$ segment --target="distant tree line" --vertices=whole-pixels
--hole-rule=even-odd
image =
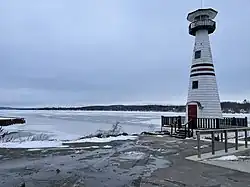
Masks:
[[[102,105],[99,106],[96,105],[94,106],[71,107],[52,107],[32,108],[18,108],[0,107],[0,109],[4,109],[23,110],[74,110],[93,111],[145,111],[166,112],[183,112],[187,111],[185,105],[110,105],[106,106]],[[232,113],[250,113],[250,102],[246,100],[242,101],[244,102],[222,102],[221,105],[223,112]]]
[[[0,109],[5,109],[24,110],[75,110],[94,111],[167,111],[181,112],[185,111],[185,107],[184,105],[174,106],[176,105],[171,106],[161,105],[113,105],[103,106],[101,105],[99,106],[95,105],[97,106],[92,106],[74,107],[51,107],[33,108],[2,108]]]
[[[222,102],[221,105],[223,112],[232,113],[250,113],[250,102],[246,100],[245,99],[242,103],[236,102]]]

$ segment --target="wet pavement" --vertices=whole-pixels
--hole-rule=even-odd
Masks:
[[[176,139],[168,136],[140,136],[137,140],[117,141],[108,143],[94,144],[89,143],[72,145],[68,148],[54,148],[39,150],[34,149],[29,151],[21,149],[0,149],[0,187],[5,187],[20,186],[25,183],[25,187],[58,187],[76,187],[80,186],[99,187],[153,187],[157,186],[176,187],[239,187],[250,186],[250,174],[198,162],[186,160],[185,157],[196,154],[196,141],[191,139],[187,140]],[[211,151],[210,142],[203,142],[203,152]],[[222,149],[223,145],[217,144],[217,150]]]

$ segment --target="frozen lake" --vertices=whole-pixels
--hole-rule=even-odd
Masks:
[[[26,120],[26,124],[9,126],[3,129],[7,131],[13,133],[11,142],[16,143],[10,147],[46,147],[50,144],[52,147],[61,145],[61,142],[66,141],[73,141],[85,136],[92,134],[99,130],[107,130],[111,129],[113,124],[119,122],[122,128],[122,131],[131,134],[137,134],[146,131],[151,131],[160,130],[161,119],[161,115],[168,116],[184,115],[184,113],[162,112],[135,112],[101,111],[13,111],[13,110],[0,111],[0,116],[11,116],[24,117]],[[250,119],[250,114],[224,114],[224,116],[229,116],[236,115],[241,117],[246,116]],[[0,147],[8,147],[9,144],[0,141]]]

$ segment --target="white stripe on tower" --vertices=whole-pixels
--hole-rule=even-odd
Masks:
[[[186,114],[188,118],[192,117],[203,118],[222,118],[222,114],[219,95],[218,90],[216,79],[211,50],[209,38],[209,34],[213,33],[216,27],[216,23],[211,19],[214,19],[217,14],[217,11],[210,9],[199,9],[195,11],[190,13],[189,13],[187,18],[191,23],[189,27],[189,34],[195,36],[195,41],[193,53],[192,64],[190,74],[189,87],[188,91],[187,106],[187,114]],[[197,107],[197,112],[195,117],[195,112],[190,105],[194,106],[195,104]]]

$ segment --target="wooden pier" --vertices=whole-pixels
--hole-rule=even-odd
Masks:
[[[0,116],[0,127],[3,126],[8,126],[16,124],[24,124],[26,122],[24,118],[16,117],[6,117]]]
[[[240,128],[244,128],[248,127],[248,121],[247,117],[243,118],[239,118],[231,117],[232,118],[227,117],[219,119],[220,118],[195,118],[189,121],[184,124],[185,118],[184,116],[161,116],[161,131],[162,131],[164,127],[170,127],[171,129],[171,135],[182,138],[190,137],[194,135],[193,133],[194,129],[198,130],[219,129],[225,129]]]
[[[228,133],[232,133],[236,135],[234,136],[235,142],[235,150],[238,150],[239,148],[239,142],[238,144],[239,138],[239,132],[244,132],[244,138],[245,148],[248,148],[248,133],[246,132],[250,131],[250,127],[239,127],[241,128],[236,128],[218,129],[198,130],[196,131],[197,139],[197,147],[198,155],[197,153],[198,158],[201,158],[201,137],[199,136],[204,135],[211,135],[211,141],[212,147],[211,145],[212,151],[212,155],[215,155],[215,134],[221,134],[221,141],[222,143],[224,139],[224,145],[225,153],[228,153]],[[224,133],[224,138],[223,136]]]

